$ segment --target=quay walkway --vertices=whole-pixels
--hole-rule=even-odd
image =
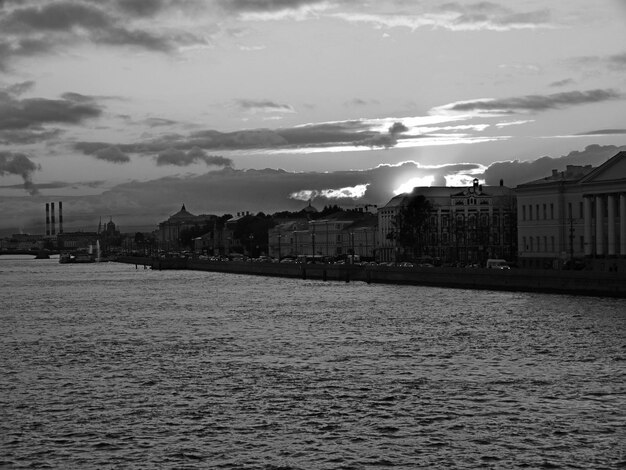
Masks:
[[[626,298],[626,272],[567,271],[555,270],[516,269],[505,270],[481,268],[417,267],[340,265],[336,264],[260,263],[237,261],[215,261],[175,258],[156,259],[137,257],[120,257],[116,261],[157,270],[184,269],[247,275],[269,276],[344,282],[358,281],[372,283],[406,284],[458,288],[535,292]]]

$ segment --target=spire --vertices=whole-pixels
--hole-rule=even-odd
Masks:
[[[183,203],[181,210],[182,211],[186,211],[185,204]]]

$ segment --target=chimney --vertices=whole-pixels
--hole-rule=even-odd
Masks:
[[[55,206],[53,201],[51,204],[50,202],[51,210],[51,234],[53,237],[56,233],[55,222]]]
[[[62,201],[59,201],[58,205],[59,215],[59,234],[63,234],[63,224],[62,205]]]
[[[49,203],[47,203],[45,204],[46,216],[46,236],[50,236],[50,212]]]
[[[503,184],[503,179],[500,179],[499,184],[501,187],[505,184]]]
[[[554,169],[552,169],[552,177],[556,178],[558,175],[558,170]]]

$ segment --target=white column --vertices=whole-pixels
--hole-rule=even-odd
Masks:
[[[604,200],[602,195],[596,195],[596,215],[595,219],[596,225],[596,255],[600,256],[604,256],[605,253],[604,248]]]
[[[608,256],[616,256],[616,243],[615,210],[615,206],[616,194],[609,194],[607,197],[607,201],[608,219],[607,223],[608,237],[608,247],[607,252]]]
[[[590,196],[583,197],[584,205],[584,252],[585,256],[592,256],[592,200]]]
[[[619,195],[619,253],[622,257],[626,256],[626,194],[623,193]]]

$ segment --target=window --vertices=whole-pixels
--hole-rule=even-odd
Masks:
[[[531,252],[534,251],[533,237],[529,237],[530,248],[529,246],[529,248]]]
[[[551,250],[554,254],[555,250],[555,237],[553,236],[551,236]]]
[[[570,201],[568,204],[568,219],[571,219],[573,217],[573,213],[572,204]]]
[[[543,219],[546,220],[547,218],[547,206],[544,202],[543,207]]]
[[[527,206],[529,207],[529,220],[533,220],[533,206],[531,205]]]
[[[522,247],[523,251],[527,251],[528,249],[528,247],[526,241],[526,237],[522,237]]]
[[[583,202],[579,202],[579,218],[584,218],[584,206]]]
[[[547,253],[548,249],[547,236],[544,236],[543,239],[543,243],[544,251],[546,251]]]
[[[522,220],[526,220],[526,206],[524,205],[522,205]]]
[[[550,218],[553,219],[554,219],[554,204],[552,203],[550,203]]]
[[[337,240],[335,241],[339,242],[342,242],[342,235],[340,234],[337,235]]]

